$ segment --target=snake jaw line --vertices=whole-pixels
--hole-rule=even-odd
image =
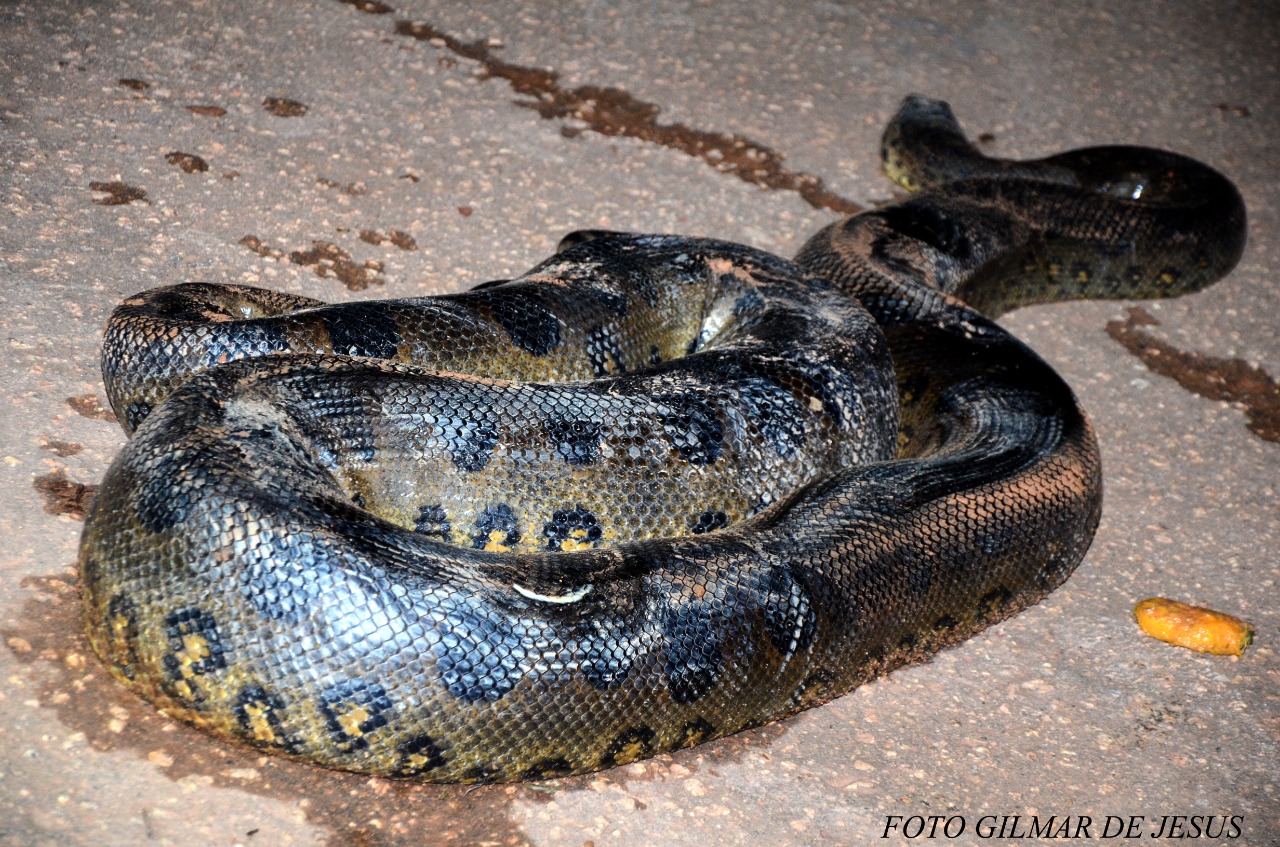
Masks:
[[[556,595],[550,595],[539,593],[513,582],[512,587],[516,592],[529,599],[540,602],[563,605],[579,602],[593,590],[594,585],[589,583],[564,594]]]

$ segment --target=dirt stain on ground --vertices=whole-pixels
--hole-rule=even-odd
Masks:
[[[485,39],[467,43],[426,23],[402,20],[396,22],[396,32],[446,49],[460,57],[479,63],[484,78],[504,79],[516,93],[533,99],[516,103],[536,111],[545,119],[572,120],[586,126],[566,125],[562,133],[572,137],[585,129],[607,136],[629,137],[666,147],[700,159],[719,171],[765,189],[795,191],[812,207],[851,215],[863,209],[857,204],[829,190],[820,177],[786,168],[783,154],[746,136],[698,129],[679,122],[667,123],[659,122],[660,106],[636,98],[621,88],[588,85],[569,88],[560,85],[558,72],[510,63],[496,57]]]
[[[241,238],[238,243],[242,246],[246,247],[261,257],[275,259],[282,259],[285,255],[285,251],[271,246],[256,236],[250,234]]]
[[[388,14],[394,12],[394,8],[384,3],[368,0],[338,0],[347,5],[351,5],[360,11],[371,14]]]
[[[305,116],[309,108],[299,101],[281,97],[266,97],[262,103],[264,109],[274,116],[288,118]]]
[[[90,181],[90,190],[101,195],[92,198],[93,202],[100,205],[108,206],[123,205],[147,200],[147,193],[145,189],[132,186],[120,181]]]
[[[117,422],[117,418],[111,410],[104,407],[98,397],[92,393],[66,398],[66,403],[78,414],[86,418],[111,422]]]
[[[337,189],[350,196],[354,197],[363,196],[368,193],[368,187],[362,183],[354,182],[344,184],[328,178],[321,177],[316,179],[316,183],[327,188]]]
[[[78,443],[65,441],[45,436],[41,438],[40,443],[41,449],[53,453],[58,456],[63,457],[68,457],[76,455],[83,451],[83,445]]]
[[[1247,118],[1251,117],[1251,110],[1246,106],[1242,104],[1226,103],[1216,103],[1216,107],[1221,113],[1228,114],[1241,118]]]
[[[192,154],[176,151],[168,153],[165,157],[166,161],[181,168],[184,172],[189,173],[207,172],[209,169],[209,165],[202,157]]]
[[[373,229],[366,229],[359,233],[360,239],[370,244],[379,245],[386,241],[405,251],[412,251],[417,249],[417,244],[415,239],[407,233],[399,230],[389,230],[385,235]]]
[[[363,290],[374,284],[384,284],[383,263],[377,260],[367,260],[361,263],[356,262],[347,251],[330,242],[319,240],[313,240],[311,248],[304,250],[295,250],[288,254],[289,261],[295,264],[311,267],[316,275],[322,278],[332,275],[342,282],[351,291]]]
[[[1263,369],[1237,358],[1216,357],[1181,350],[1156,337],[1143,327],[1159,326],[1159,321],[1142,307],[1131,307],[1126,319],[1109,321],[1106,328],[1109,335],[1142,361],[1153,372],[1173,379],[1184,388],[1205,398],[1238,404],[1243,408],[1248,429],[1256,435],[1272,443],[1280,443],[1280,384]]]
[[[203,104],[186,105],[186,109],[194,114],[211,117],[220,117],[224,116],[228,113],[225,108],[218,106]]]
[[[310,248],[287,252],[281,249],[273,247],[254,235],[245,235],[238,243],[264,258],[279,260],[286,258],[293,264],[310,267],[317,276],[322,278],[335,277],[351,291],[357,291],[385,283],[384,265],[381,261],[372,259],[358,262],[345,250],[332,242],[314,239]],[[416,242],[407,234],[393,230],[390,235],[384,238],[378,233],[380,241],[371,241],[361,233],[361,238],[368,243],[380,244],[382,240],[387,240],[404,250],[416,249]]]
[[[36,477],[33,481],[33,487],[42,496],[45,513],[56,515],[66,515],[78,520],[84,520],[98,490],[98,485],[77,482],[67,478],[64,471],[60,469],[51,473]]]

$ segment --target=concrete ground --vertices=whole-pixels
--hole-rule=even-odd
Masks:
[[[0,845],[836,844],[905,843],[888,816],[948,816],[955,843],[1032,843],[981,828],[983,816],[1066,817],[1099,841],[1108,817],[1143,816],[1135,831],[1154,834],[1167,815],[1201,816],[1199,827],[1249,847],[1280,844],[1280,605],[1277,590],[1280,363],[1277,212],[1280,207],[1280,16],[1273,2],[1016,3],[804,2],[562,3],[286,0],[16,2],[0,5],[0,327],[3,331],[0,488]],[[99,333],[111,308],[129,293],[182,280],[240,281],[333,300],[438,293],[517,273],[547,255],[567,229],[597,227],[719,236],[790,255],[820,225],[895,195],[875,161],[880,130],[902,96],[915,91],[949,99],[966,127],[998,155],[1036,156],[1090,143],[1133,142],[1180,150],[1215,165],[1239,183],[1251,211],[1250,245],[1237,271],[1213,289],[1177,302],[1072,304],[1024,309],[1003,321],[1060,369],[1092,413],[1104,449],[1108,501],[1098,538],[1075,576],[1043,604],[941,656],[783,723],[600,775],[518,787],[436,787],[354,777],[261,757],[169,723],[108,679],[81,637],[74,566],[84,504],[125,438],[106,413],[98,366]],[[1169,595],[1252,619],[1258,643],[1241,659],[1202,656],[1154,642],[1136,630],[1129,608],[1145,595]]]

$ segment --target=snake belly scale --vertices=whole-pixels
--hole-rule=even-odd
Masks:
[[[1065,382],[988,317],[1026,303],[1085,297],[1162,297],[1198,290],[1228,272],[1244,250],[1245,207],[1231,182],[1192,159],[1145,148],[1099,146],[1028,163],[989,159],[969,145],[945,103],[911,96],[885,131],[885,167],[913,196],[822,229],[790,262],[747,247],[708,239],[587,232],[568,237],[557,254],[520,277],[441,297],[335,305],[241,286],[185,284],[132,296],[114,312],[104,338],[103,373],[112,406],[132,437],[105,477],[83,533],[80,562],[89,641],[114,676],[166,712],[218,735],[335,768],[437,781],[508,781],[587,772],[696,744],[812,707],[907,662],[917,661],[1035,603],[1067,578],[1090,544],[1101,510],[1101,461],[1092,429]]]

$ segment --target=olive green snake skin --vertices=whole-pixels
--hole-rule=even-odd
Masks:
[[[1246,214],[1236,188],[1210,168],[1172,153],[1133,147],[1094,147],[1028,163],[988,159],[968,144],[945,103],[909,97],[884,135],[886,169],[914,195],[820,230],[791,262],[736,244],[696,238],[581,232],[523,277],[448,296],[337,305],[247,287],[186,284],[132,296],[110,318],[102,362],[110,402],[132,437],[105,477],[83,534],[80,563],[89,640],[114,676],[171,716],[259,748],[341,769],[438,781],[510,781],[592,771],[721,737],[830,700],[871,678],[925,657],[1037,602],[1065,580],[1090,546],[1101,509],[1101,460],[1092,429],[1069,388],[1040,358],[986,317],[1023,304],[1084,297],[1164,297],[1200,289],[1231,270],[1243,250]]]

